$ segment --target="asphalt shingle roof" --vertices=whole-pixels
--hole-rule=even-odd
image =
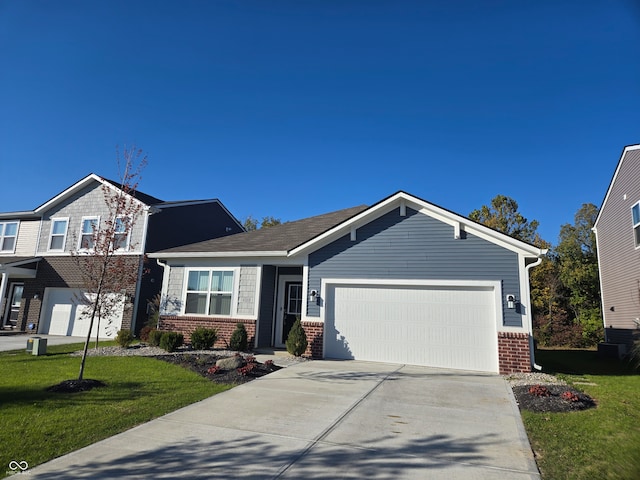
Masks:
[[[205,241],[165,250],[157,253],[187,253],[210,252],[242,252],[275,251],[288,251],[316,237],[339,224],[367,209],[366,204],[329,213],[256,230]]]

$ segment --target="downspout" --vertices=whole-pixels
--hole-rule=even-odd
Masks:
[[[535,361],[533,334],[532,317],[530,312],[529,317],[529,325],[531,333],[529,341],[531,363],[534,369],[538,371],[542,371],[542,366],[538,365]],[[530,281],[530,269],[541,264],[542,260],[542,257],[538,257],[536,261],[525,266],[527,287],[527,291],[529,298],[529,311],[532,312],[531,304]]]

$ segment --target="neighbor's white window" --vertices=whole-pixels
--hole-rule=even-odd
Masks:
[[[68,218],[51,218],[51,231],[49,245],[49,250],[54,251],[63,251],[65,247],[66,236],[67,232],[68,222]]]
[[[14,252],[15,248],[16,241],[18,229],[18,222],[2,222],[0,225],[0,252]]]
[[[99,224],[99,217],[82,217],[80,239],[79,250],[92,250],[95,246],[95,236],[98,230]]]
[[[634,232],[635,246],[640,248],[640,201],[632,207],[632,216]]]
[[[131,218],[123,216],[116,218],[114,226],[114,250],[128,250],[129,246],[130,233],[132,225]]]
[[[222,315],[231,315],[232,309],[232,304],[234,280],[234,270],[189,270],[188,274],[186,290],[185,314]]]

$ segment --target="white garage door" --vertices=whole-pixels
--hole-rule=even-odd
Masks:
[[[439,287],[435,286],[329,285],[326,290],[325,335],[325,357],[332,358],[365,360],[479,371],[498,372],[495,287],[453,286]]]
[[[83,315],[83,311],[89,311],[89,307],[83,304],[80,300],[81,291],[77,289],[59,288],[47,288],[44,296],[40,322],[39,333],[70,336],[87,336],[90,320],[89,315]],[[114,315],[110,319],[100,318],[100,338],[114,338],[121,326],[124,303],[121,299]],[[98,322],[96,317],[91,336],[95,336]],[[118,296],[122,299],[122,294],[112,294]]]

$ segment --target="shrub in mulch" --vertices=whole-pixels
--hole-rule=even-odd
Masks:
[[[535,412],[567,412],[583,410],[597,406],[595,401],[586,394],[566,385],[549,385],[545,386],[537,385],[525,385],[523,386],[514,386],[513,391],[520,408]]]
[[[269,360],[264,363],[260,363],[252,356],[243,357],[243,363],[242,367],[226,370],[216,366],[217,360],[224,357],[213,354],[183,354],[179,355],[159,355],[154,358],[187,368],[212,381],[217,383],[230,384],[242,384],[283,368],[274,364]]]

